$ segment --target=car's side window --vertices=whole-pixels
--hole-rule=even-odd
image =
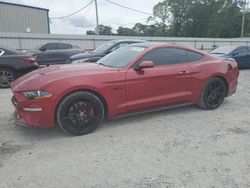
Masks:
[[[4,50],[0,49],[0,55],[1,57],[4,53]]]
[[[187,50],[186,51],[186,62],[191,62],[198,61],[204,58],[204,56],[202,54],[195,52]]]
[[[57,43],[57,49],[61,50],[60,49],[62,50],[65,49],[71,49],[72,47],[72,45],[64,43]]]
[[[56,43],[50,43],[48,44],[47,44],[44,46],[45,50],[56,50],[57,46]]]
[[[237,49],[237,51],[239,55],[249,53],[248,48],[246,47],[241,47]]]
[[[173,64],[178,64],[185,63],[186,61],[186,51],[178,48],[158,48],[160,49],[156,49],[151,52],[150,52],[141,58],[138,63],[142,62],[143,61],[153,61],[155,65],[155,66]]]

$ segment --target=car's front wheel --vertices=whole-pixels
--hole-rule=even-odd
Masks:
[[[61,101],[58,107],[56,115],[57,122],[62,129],[66,132],[75,135],[80,135],[87,134],[92,132],[103,122],[105,113],[104,112],[104,106],[102,101],[95,95],[89,92],[83,91],[78,91],[67,96]]]
[[[10,87],[12,82],[16,79],[16,74],[13,70],[5,68],[0,68],[0,88],[8,88]]]
[[[223,103],[225,96],[226,98],[227,88],[225,82],[221,79],[216,77],[208,81],[202,92],[200,99],[199,106],[202,108],[211,110],[216,109],[221,106],[222,102]]]

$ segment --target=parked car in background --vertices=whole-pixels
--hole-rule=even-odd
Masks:
[[[14,80],[23,75],[29,72],[38,68],[38,65],[35,58],[31,55],[27,55],[13,49],[4,46],[0,46],[0,88],[8,88]]]
[[[37,55],[37,61],[40,66],[47,65],[61,64],[65,64],[69,57],[75,54],[81,53],[85,51],[77,46],[65,43],[55,42],[54,43],[50,43],[42,44],[38,46],[34,49],[33,50],[25,51],[25,53],[36,53]]]
[[[71,56],[68,60],[67,63],[76,63],[91,62],[95,62],[97,61],[106,55],[120,48],[131,44],[138,43],[143,43],[148,41],[140,40],[133,40],[128,39],[126,40],[113,40],[105,43],[100,46],[94,50],[89,52],[82,53]]]
[[[89,133],[95,130],[106,118],[110,119],[120,115],[142,111],[146,111],[158,109],[169,106],[184,104],[196,104],[205,109],[212,110],[218,108],[223,102],[225,98],[235,93],[237,87],[239,72],[235,60],[219,59],[214,57],[205,52],[174,45],[154,43],[143,43],[139,44],[134,44],[115,51],[101,59],[96,63],[90,63],[71,65],[51,66],[26,75],[13,83],[12,90],[14,94],[13,103],[16,107],[17,113],[17,124],[24,124],[33,127],[52,127],[57,124],[66,132],[76,135],[80,135]]]
[[[239,69],[250,68],[250,47],[248,46],[224,46],[217,48],[209,52],[211,54],[219,57],[226,58],[232,58],[236,60]]]

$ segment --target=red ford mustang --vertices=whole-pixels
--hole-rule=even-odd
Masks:
[[[92,132],[103,122],[105,118],[110,119],[116,116],[137,112],[147,111],[164,107],[183,104],[196,104],[205,109],[217,109],[223,102],[225,97],[232,95],[236,92],[237,84],[239,73],[235,60],[226,60],[218,59],[204,52],[179,46],[166,44],[152,43],[141,43],[122,48],[112,53],[95,63],[88,63],[73,65],[52,66],[38,70],[28,74],[14,82],[12,89],[14,96],[12,100],[16,108],[17,114],[17,124],[26,125],[33,127],[51,127],[58,124],[64,131],[76,135],[80,135]]]

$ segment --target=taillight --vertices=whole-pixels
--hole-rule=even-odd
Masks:
[[[36,63],[36,59],[33,57],[20,57],[18,58],[26,62],[31,63]]]

